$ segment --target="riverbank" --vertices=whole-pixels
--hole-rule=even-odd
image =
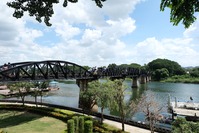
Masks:
[[[20,93],[17,91],[12,91],[8,88],[6,87],[8,86],[3,85],[5,86],[0,86],[0,95],[2,95],[4,97],[10,97],[18,95]],[[36,89],[36,91],[40,91],[44,92],[51,91],[59,90],[59,87],[49,87],[45,89],[31,88],[30,87],[30,91],[26,92],[25,91],[21,93],[25,93],[30,94],[34,92]]]
[[[199,84],[199,78],[197,77],[192,77],[188,75],[177,75],[173,76],[163,80],[161,80],[161,82],[165,82],[176,83],[188,83],[195,84]]]

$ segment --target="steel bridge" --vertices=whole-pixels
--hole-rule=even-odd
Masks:
[[[43,80],[54,79],[96,79],[105,77],[116,78],[134,77],[137,76],[137,77],[143,74],[146,74],[146,72],[142,72],[140,69],[130,68],[121,68],[117,67],[113,68],[101,68],[90,70],[90,71],[85,68],[84,67],[74,63],[65,61],[55,60],[48,60],[46,61],[35,61],[25,62],[11,63],[5,64],[0,66],[0,82],[19,81]]]

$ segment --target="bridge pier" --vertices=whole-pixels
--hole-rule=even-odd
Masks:
[[[88,85],[89,79],[76,79],[76,84],[79,86],[80,90],[85,91],[87,89]]]
[[[140,78],[140,84],[145,84],[147,81],[147,76],[143,75],[141,75]]]
[[[138,86],[138,77],[137,76],[133,76],[132,79],[132,88],[137,88]]]
[[[151,76],[149,74],[147,77],[147,82],[151,81]]]

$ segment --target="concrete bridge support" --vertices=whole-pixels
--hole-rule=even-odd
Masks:
[[[80,90],[84,91],[85,90],[87,89],[88,85],[89,79],[76,79],[76,84],[79,86]]]
[[[135,76],[133,77],[132,78],[132,88],[137,88],[138,86],[138,78],[139,77]]]
[[[147,76],[148,82],[151,81],[151,76],[149,75]]]
[[[146,77],[148,76],[142,75],[140,77],[140,84],[145,84],[147,82],[147,78]]]

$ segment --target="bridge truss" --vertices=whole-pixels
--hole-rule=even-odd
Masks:
[[[108,77],[112,79],[117,79],[129,77],[129,78],[138,77],[141,75],[145,75],[149,74],[145,71],[141,70],[137,68],[123,68],[119,67],[109,68],[100,68],[94,69],[90,71],[83,67],[74,63],[69,62],[65,61],[53,60],[50,60],[46,61],[41,61],[35,62],[37,61],[27,62],[22,62],[9,64],[0,66],[0,82],[9,81],[25,81],[38,80],[59,79],[96,79],[101,78]]]
[[[31,62],[24,62],[9,64],[5,66],[5,65],[0,66],[0,81],[18,81],[37,80],[56,79],[69,79],[88,78],[92,78],[93,76],[91,72],[90,72],[86,69],[85,68],[74,63],[64,61],[60,61],[56,60],[57,61],[50,60],[49,61]]]

